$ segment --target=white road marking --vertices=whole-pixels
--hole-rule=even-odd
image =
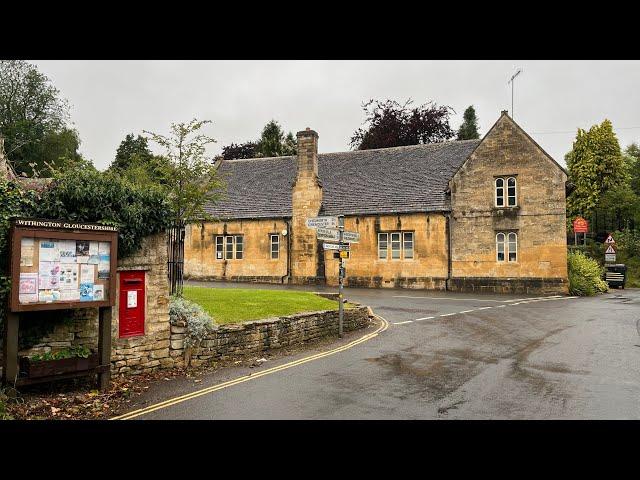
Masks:
[[[393,325],[400,325],[409,323],[413,323],[413,321],[404,321],[402,322],[394,322]]]
[[[431,319],[436,318],[433,316],[428,316],[430,317],[425,317],[416,319],[413,321],[419,321]]]
[[[486,306],[488,307],[483,307],[476,309],[479,310],[484,310],[494,308],[490,306]]]
[[[506,305],[499,305],[495,308],[502,308],[508,306]]]
[[[443,297],[438,297],[416,296],[399,295],[397,296],[393,296],[393,298],[401,298],[424,299],[443,300],[466,301],[491,302],[502,303],[508,302],[514,300],[504,300],[482,299],[455,298]]]
[[[468,313],[475,311],[474,309],[470,309],[472,310],[467,310],[459,312],[457,312],[461,314]],[[505,305],[500,305],[503,306]],[[490,306],[489,308],[491,308]]]
[[[450,316],[458,314],[454,312],[455,313],[441,314],[440,317],[443,317]]]

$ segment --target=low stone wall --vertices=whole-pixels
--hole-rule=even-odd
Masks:
[[[210,361],[226,360],[237,357],[259,354],[269,350],[290,346],[299,345],[325,337],[338,334],[339,322],[338,311],[319,311],[241,323],[215,326],[198,348],[192,348],[190,366],[198,366]],[[364,306],[344,309],[343,331],[350,331],[366,327],[371,321],[369,308]],[[177,365],[184,365],[184,341],[186,329],[184,322],[171,324],[170,355]]]

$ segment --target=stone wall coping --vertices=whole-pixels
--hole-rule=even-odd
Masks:
[[[119,266],[115,269],[119,272],[122,271],[131,271],[135,270],[140,271],[140,270],[145,271],[150,271],[154,268],[150,265],[134,265],[132,266]]]
[[[335,310],[319,310],[321,311],[303,312],[285,316],[268,318],[248,321],[240,323],[220,324],[215,324],[212,326],[212,330],[220,332],[231,331],[238,331],[255,327],[273,324],[289,322],[309,317],[324,315],[335,312]],[[368,307],[357,304],[354,308],[345,309],[345,312],[354,311],[360,311],[365,310],[369,311]]]

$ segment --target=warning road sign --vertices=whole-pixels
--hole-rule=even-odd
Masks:
[[[604,243],[607,244],[611,244],[615,243],[615,241],[612,236],[610,233]]]
[[[615,254],[616,252],[614,248],[613,249],[613,245],[609,245],[606,251],[605,250],[605,254]]]

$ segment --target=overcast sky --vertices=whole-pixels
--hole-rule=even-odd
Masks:
[[[213,120],[206,132],[218,141],[209,151],[216,155],[224,145],[256,139],[265,123],[274,118],[288,131],[294,132],[309,127],[319,132],[319,152],[348,151],[350,137],[363,120],[362,102],[371,98],[403,101],[410,97],[418,104],[431,100],[455,109],[451,124],[457,130],[466,106],[474,104],[480,121],[480,133],[484,134],[504,109],[511,111],[511,89],[507,82],[518,66],[523,69],[515,84],[515,120],[555,159],[564,164],[564,154],[570,149],[577,127],[586,128],[607,118],[611,120],[622,147],[640,139],[640,62],[636,61],[52,61],[34,61],[71,104],[71,118],[81,137],[81,153],[102,170],[112,161],[119,143],[127,133],[141,133],[143,129],[167,134],[169,124],[194,118]]]

